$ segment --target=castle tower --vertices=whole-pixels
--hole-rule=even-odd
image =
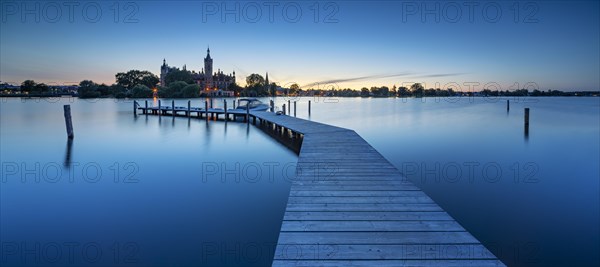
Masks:
[[[168,65],[166,63],[166,59],[163,59],[163,63],[161,67],[160,78],[160,85],[164,87],[165,85],[166,87],[166,76],[168,72]]]
[[[210,50],[208,47],[207,51],[207,55],[205,59],[204,57],[204,64],[205,84],[205,89],[212,89],[213,87],[213,74],[212,70],[213,62],[212,58],[210,56]]]

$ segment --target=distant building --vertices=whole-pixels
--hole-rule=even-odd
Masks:
[[[213,73],[213,60],[210,55],[210,49],[207,49],[207,55],[204,59],[204,67],[201,72],[192,71],[192,75],[194,82],[200,86],[206,95],[216,95],[213,93],[209,93],[209,91],[220,91],[217,95],[229,95],[233,92],[225,91],[230,85],[236,83],[235,71],[231,74],[224,74],[220,69],[216,72]],[[179,69],[178,68],[167,65],[165,58],[161,67],[160,80],[160,86],[166,86],[166,77],[169,72]],[[186,70],[185,64],[182,70]]]

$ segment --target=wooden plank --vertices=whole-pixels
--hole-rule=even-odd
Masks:
[[[278,244],[369,244],[411,244],[415,243],[424,244],[437,244],[441,243],[448,244],[464,244],[479,243],[472,235],[465,231],[460,232],[281,232],[279,238]]]
[[[314,191],[298,189],[290,192],[290,196],[293,197],[299,196],[304,197],[334,197],[332,196],[340,197],[416,197],[427,196],[422,191],[418,190],[398,190],[376,191],[337,191],[333,190],[329,191]]]
[[[481,244],[404,244],[402,245],[396,244],[345,245],[335,245],[323,244],[309,245],[289,244],[277,248],[274,255],[277,260],[371,260],[438,260],[442,259],[449,260],[466,260],[470,259],[485,260],[495,259],[495,256]]]
[[[382,204],[390,203],[388,204],[397,203],[435,203],[432,199],[426,196],[412,197],[376,197],[372,196],[368,197],[296,197],[290,196],[288,199],[288,203],[293,204],[316,204],[320,203],[331,204]]]
[[[389,220],[385,221],[377,221],[373,220],[361,221],[347,221],[343,220],[331,221],[309,221],[305,220],[299,221],[284,221],[281,227],[281,231],[291,232],[294,231],[318,231],[341,232],[388,232],[401,231],[405,232],[424,231],[434,231],[438,232],[443,231],[465,231],[459,224],[452,220],[444,221],[435,220],[429,221],[422,220],[414,221],[393,221]]]
[[[341,266],[348,267],[367,266],[390,267],[412,267],[433,266],[456,267],[479,266],[479,267],[506,266],[498,260],[449,260],[445,259],[435,260],[279,260],[277,259],[273,261],[272,267],[279,267],[293,266],[298,267],[337,267]]]
[[[340,212],[347,211],[388,211],[386,212],[395,211],[419,211],[424,210],[435,211],[442,210],[436,204],[428,203],[416,203],[396,204],[398,203],[391,204],[385,203],[381,204],[375,203],[376,204],[344,203],[340,204],[322,203],[311,204],[301,203],[287,203],[287,211],[336,211]],[[424,206],[429,204],[433,206]]]
[[[328,221],[332,220],[336,221],[343,220],[349,221],[364,220],[379,220],[383,221],[390,220],[396,221],[407,220],[425,220],[430,221],[434,220],[451,221],[453,220],[447,213],[443,211],[437,206],[416,206],[412,205],[408,208],[400,211],[397,210],[393,211],[386,210],[382,211],[310,211],[291,211],[288,209],[284,216],[284,220],[311,220]]]

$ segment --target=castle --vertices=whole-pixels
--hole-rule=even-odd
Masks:
[[[201,72],[196,73],[195,71],[191,71],[194,82],[199,85],[202,89],[206,91],[217,90],[222,91],[227,90],[228,87],[236,82],[235,71],[231,74],[228,75],[223,73],[220,69],[216,72],[213,73],[213,60],[210,55],[210,50],[208,47],[207,51],[207,55],[204,59],[204,67]],[[175,70],[179,70],[178,68],[169,66],[166,63],[166,59],[163,59],[163,65],[161,66],[160,81],[160,86],[166,86],[166,77],[168,73]],[[186,71],[186,66],[184,65],[182,70]]]

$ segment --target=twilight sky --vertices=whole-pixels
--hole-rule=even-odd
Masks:
[[[600,7],[598,1],[561,1],[539,2],[504,1],[427,2],[399,1],[286,1],[253,2],[235,1],[131,1],[127,2],[99,1],[26,1],[4,1],[0,2],[0,81],[18,83],[26,79],[49,83],[77,83],[83,79],[112,84],[116,73],[133,69],[148,70],[158,75],[163,58],[171,65],[199,71],[202,67],[206,49],[210,45],[215,70],[220,69],[227,73],[236,72],[239,84],[244,85],[247,74],[269,72],[269,78],[283,86],[296,82],[304,88],[355,88],[386,85],[392,87],[421,81],[428,88],[433,87],[480,90],[484,88],[510,90],[526,87],[530,89],[599,90],[600,84]]]

